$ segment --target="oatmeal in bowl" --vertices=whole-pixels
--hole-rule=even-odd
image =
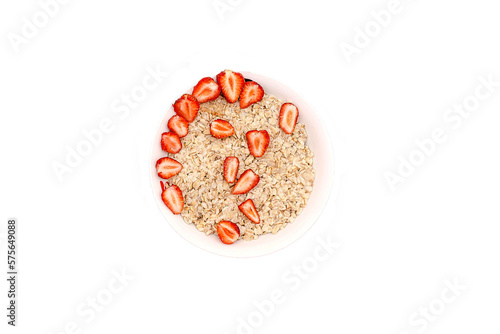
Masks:
[[[153,148],[152,174],[153,188],[158,189],[155,195],[164,214],[170,218],[176,214],[175,221],[168,220],[184,237],[187,225],[190,229],[188,240],[201,240],[199,236],[212,239],[206,243],[211,245],[209,250],[228,255],[226,249],[241,248],[229,255],[244,252],[255,243],[261,245],[265,241],[298,231],[304,231],[312,225],[300,221],[317,186],[315,156],[315,151],[307,137],[312,133],[303,119],[309,119],[311,115],[304,115],[302,98],[298,98],[298,104],[288,98],[290,93],[276,94],[274,82],[267,78],[225,70],[213,78],[209,77],[201,79],[191,92],[184,94],[176,101],[160,126]],[[269,250],[273,250],[280,242],[269,242]],[[312,130],[324,130],[320,121]],[[296,224],[303,224],[289,233],[284,233]],[[254,252],[250,255],[260,255],[261,251]],[[330,146],[327,141],[321,146]],[[324,165],[320,172],[325,172]]]

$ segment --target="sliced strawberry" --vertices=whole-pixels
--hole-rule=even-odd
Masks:
[[[299,114],[298,108],[294,104],[290,103],[286,103],[282,105],[280,110],[279,123],[280,128],[287,134],[291,134],[294,130]]]
[[[160,183],[162,192],[168,187],[171,185],[166,181],[161,181],[160,179]]]
[[[253,81],[247,81],[244,85],[240,95],[240,108],[244,109],[254,103],[261,101],[264,95],[264,91],[262,87],[257,83]]]
[[[226,99],[229,103],[233,103],[237,101],[239,97],[245,81],[244,77],[240,73],[229,70],[224,70],[218,74],[216,78],[221,88],[223,94]]]
[[[260,224],[260,218],[253,201],[252,199],[249,199],[244,202],[238,206],[239,210],[248,218],[253,222],[256,224]]]
[[[183,196],[181,191],[179,187],[175,185],[172,185],[164,190],[162,193],[162,199],[166,206],[170,209],[173,214],[180,214],[183,208],[184,204]]]
[[[229,221],[222,221],[217,224],[217,232],[220,239],[224,244],[231,244],[235,242],[238,238],[240,236],[240,232],[239,228],[236,224]]]
[[[181,171],[183,167],[180,163],[173,159],[168,157],[164,157],[159,159],[156,164],[156,168],[157,170],[158,176],[164,179],[167,179],[177,174]]]
[[[173,154],[178,153],[182,148],[181,140],[177,134],[173,132],[167,132],[162,134],[161,143],[162,150]]]
[[[206,77],[201,79],[195,87],[194,87],[192,95],[197,99],[199,103],[203,103],[209,101],[215,100],[219,96],[221,92],[221,88],[213,78],[209,77]]]
[[[236,180],[236,178],[239,166],[239,162],[238,158],[234,157],[227,157],[224,162],[224,177],[227,183],[234,183]]]
[[[250,152],[253,156],[258,157],[263,156],[269,145],[270,139],[268,132],[266,130],[256,131],[258,130],[253,130],[246,133],[247,143]]]
[[[167,125],[170,131],[174,132],[181,138],[187,135],[189,130],[189,124],[184,117],[177,115],[173,115],[169,120]]]
[[[173,106],[175,112],[179,115],[183,117],[189,122],[193,122],[197,115],[199,108],[199,102],[193,96],[188,94],[184,94],[175,102]]]
[[[244,172],[240,177],[236,183],[233,189],[232,194],[238,195],[239,194],[244,194],[251,190],[252,189],[258,184],[260,177],[256,174],[252,171],[254,170],[249,169]]]
[[[234,134],[234,129],[232,125],[228,122],[224,120],[218,119],[213,121],[210,125],[210,131],[212,135],[216,138],[225,138],[230,136]]]

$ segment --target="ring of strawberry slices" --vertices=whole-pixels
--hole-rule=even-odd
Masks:
[[[161,139],[161,146],[162,150],[174,155],[182,149],[182,140],[189,132],[189,124],[195,120],[202,103],[215,100],[222,94],[228,103],[234,103],[238,101],[241,109],[247,108],[253,104],[262,100],[264,93],[263,87],[254,81],[246,80],[241,73],[228,70],[224,70],[217,75],[215,80],[210,77],[202,78],[194,88],[192,94],[184,94],[172,104],[176,114],[169,119],[167,126],[170,131],[162,134]],[[260,177],[251,169],[246,170],[238,177],[239,161],[237,157],[231,156],[225,159],[222,172],[226,183],[233,184],[232,195],[247,194],[259,183]],[[160,181],[162,189],[162,200],[172,213],[176,215],[182,212],[184,205],[184,200],[182,192],[179,187],[166,181]],[[247,146],[251,154],[256,158],[262,157],[268,148],[271,139],[267,131],[255,129],[246,133]],[[298,108],[291,103],[284,103],[281,107],[279,117],[279,125],[285,134],[292,134],[297,123],[299,112]],[[167,180],[179,173],[183,167],[181,162],[169,157],[162,157],[155,163],[158,176],[162,179]],[[228,221],[220,221],[217,225],[217,232],[220,240],[225,244],[233,244],[240,236],[240,230],[234,222]],[[234,135],[235,131],[233,126],[227,120],[217,119],[210,123],[210,133],[214,138],[223,139]],[[239,210],[254,224],[260,224],[260,217],[252,199],[249,198],[238,206]]]

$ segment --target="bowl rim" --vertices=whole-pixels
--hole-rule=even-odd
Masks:
[[[266,251],[258,251],[254,250],[242,255],[239,251],[235,253],[233,247],[238,244],[228,245],[223,245],[226,249],[225,252],[221,252],[195,241],[189,237],[177,226],[178,222],[171,219],[165,213],[165,205],[155,190],[158,179],[155,166],[155,154],[157,143],[157,138],[163,127],[164,122],[173,110],[172,105],[166,110],[158,124],[155,134],[152,138],[149,161],[151,190],[160,211],[163,217],[175,232],[190,243],[203,250],[216,255],[233,258],[247,258],[258,257],[272,254],[281,250],[291,245],[301,238],[309,231],[319,218],[324,210],[331,196],[336,172],[333,146],[330,135],[321,116],[315,110],[315,106],[305,99],[303,95],[282,82],[272,78],[252,72],[246,71],[239,71],[247,79],[259,82],[259,78],[279,85],[284,89],[291,92],[299,98],[303,104],[307,105],[307,113],[312,115],[318,122],[317,126],[321,129],[321,135],[327,138],[326,143],[323,143],[327,152],[326,165],[330,167],[330,172],[326,174],[326,179],[322,180],[325,196],[317,210],[314,211],[313,217],[307,218],[308,224],[298,232],[289,237],[287,242],[282,242]],[[198,230],[193,226],[189,226],[195,234],[203,235],[203,239],[208,237]],[[261,235],[259,239],[245,242],[255,242],[266,237],[275,237],[277,236],[268,234],[266,235]],[[191,94],[194,85],[185,90],[183,94]],[[294,222],[305,213],[301,212],[295,219]],[[176,215],[183,219],[181,215]]]

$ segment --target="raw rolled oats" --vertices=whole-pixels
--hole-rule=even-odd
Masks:
[[[186,223],[195,225],[197,229],[207,235],[216,234],[216,226],[219,221],[226,220],[236,223],[240,230],[240,237],[244,240],[253,240],[266,233],[275,234],[289,223],[292,223],[305,206],[312,192],[314,180],[313,154],[307,145],[307,134],[304,124],[298,122],[292,134],[285,134],[278,125],[280,108],[283,102],[276,97],[265,94],[263,100],[241,110],[238,103],[228,103],[222,95],[213,101],[202,103],[196,119],[189,127],[189,132],[182,140],[182,149],[179,153],[167,155],[182,163],[183,167],[182,171],[168,180],[170,184],[175,184],[181,189],[185,203],[181,215]],[[239,159],[238,178],[246,169],[251,169],[260,176],[260,183],[247,194],[237,195],[230,194],[234,185],[226,182],[223,175],[223,166],[225,158],[233,155]],[[268,149],[262,157],[256,158],[250,154],[246,140],[246,133],[252,130],[266,130],[271,138]],[[234,128],[234,135],[223,139],[214,138],[210,133],[210,123],[217,118],[228,121]],[[248,199],[252,199],[260,217],[260,224],[253,223],[238,210],[238,205]]]

